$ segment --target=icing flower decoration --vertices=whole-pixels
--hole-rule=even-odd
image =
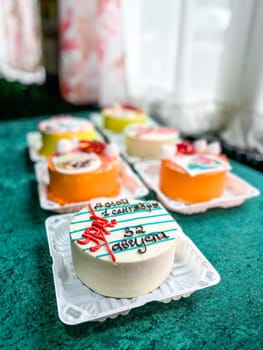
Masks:
[[[58,141],[56,147],[56,153],[60,154],[61,155],[69,153],[73,151],[77,148],[78,148],[78,142],[76,142],[76,139],[71,139],[73,140],[63,138]]]
[[[196,151],[194,147],[191,142],[185,141],[181,141],[183,142],[179,143],[176,145],[177,149],[177,153],[181,154],[190,155],[195,153]]]
[[[204,139],[200,139],[198,140],[197,140],[193,143],[195,151],[198,153],[206,153],[210,154],[219,155],[221,152],[221,146],[219,142],[217,141],[212,142],[208,144],[207,145],[207,141]]]
[[[80,139],[79,144],[80,151],[87,152],[93,152],[97,154],[101,154],[104,153],[105,147],[106,147],[106,143],[101,141],[93,141],[85,140],[81,140]]]
[[[119,105],[120,108],[132,111],[136,111],[135,112],[140,110],[139,108],[133,105],[129,104],[123,104]]]
[[[175,153],[175,149],[174,145],[170,144],[163,144],[160,148],[160,159],[172,159],[170,158],[174,157]]]
[[[111,157],[117,156],[119,155],[119,151],[118,146],[114,143],[110,143],[112,144],[109,144],[105,147],[104,154]]]
[[[94,153],[98,155],[100,154],[104,154],[109,157],[113,156],[114,157],[119,155],[118,145],[114,144],[115,143],[110,144],[106,144],[106,143],[101,141],[79,140],[77,138],[74,138],[70,139],[63,139],[59,140],[56,146],[56,154],[54,155],[64,155],[75,152],[79,152]]]
[[[193,144],[194,148],[195,148],[196,152],[201,153],[203,153],[207,151],[207,141],[204,139],[200,139],[196,140]]]
[[[222,150],[221,151],[221,146],[219,142],[216,141],[211,143],[207,146],[207,152],[211,154],[219,155],[220,154]]]

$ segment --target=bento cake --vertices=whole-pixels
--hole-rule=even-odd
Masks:
[[[135,106],[126,104],[117,104],[112,106],[107,107],[102,110],[103,123],[105,128],[111,131],[119,133],[123,131],[126,126],[135,123],[146,123],[146,113],[141,109]]]
[[[57,115],[59,116],[54,116],[48,119],[42,120],[39,124],[38,128],[41,134],[42,143],[42,147],[38,153],[43,156],[48,156],[52,154],[55,150],[57,142],[61,139],[64,138],[70,139],[74,137],[81,139],[86,139],[90,140],[95,138],[95,130],[93,124],[89,121],[87,119],[74,117],[70,115]]]
[[[224,189],[228,170],[231,168],[225,155],[221,153],[221,148],[219,142],[214,142],[207,145],[206,140],[199,140],[192,144],[186,141],[173,145],[163,145],[160,151],[161,161],[159,187],[162,192],[170,199],[184,202],[190,204],[204,202],[220,197],[223,193]]]
[[[159,153],[161,145],[166,144],[176,143],[178,138],[178,133],[177,129],[169,127],[158,126],[154,126],[139,124],[131,124],[125,128],[124,132],[125,136],[125,142],[126,150],[128,155],[142,158],[155,157],[155,158],[159,157]]]
[[[176,246],[176,238],[181,229],[177,223],[167,211],[157,201],[143,201],[126,198],[114,201],[94,202],[73,216],[70,226],[70,237],[73,267],[78,278],[87,286],[96,292],[106,296],[125,298],[140,296],[150,292],[159,287],[169,275],[173,264]]]
[[[49,178],[49,182],[47,190],[49,199],[62,205],[86,201],[94,198],[103,197],[114,197],[118,195],[120,191],[119,174],[119,156],[117,146],[113,144],[106,144],[106,142],[71,139],[73,140],[61,139],[57,145],[57,151],[47,159]]]

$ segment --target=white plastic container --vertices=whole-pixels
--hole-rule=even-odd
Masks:
[[[89,201],[83,202],[73,203],[62,205],[49,199],[47,196],[47,187],[49,180],[48,171],[46,161],[35,162],[35,172],[38,185],[38,190],[39,202],[42,209],[47,210],[53,211],[57,213],[66,213],[77,212],[86,205]],[[121,160],[119,180],[121,185],[121,190],[118,196],[111,199],[126,198],[138,198],[146,196],[149,192],[148,188],[144,184],[139,178],[131,169],[129,165],[123,160]],[[106,198],[108,200],[111,198]]]
[[[75,275],[72,264],[68,227],[73,214],[65,214],[63,215],[58,215],[47,218],[45,224],[50,253],[53,260],[52,268],[54,281],[57,304],[59,318],[64,324],[71,325],[75,325],[90,321],[103,321],[108,318],[114,318],[120,315],[124,315],[128,314],[130,310],[142,306],[147,303],[155,301],[167,303],[173,300],[177,300],[183,297],[188,297],[195,291],[215,285],[220,282],[220,277],[217,271],[188,237],[183,232],[178,238],[178,242],[173,267],[169,276],[163,284],[151,293],[138,297],[125,299],[106,297],[96,293],[83,284]]]
[[[176,201],[169,198],[160,190],[159,185],[160,159],[135,163],[134,167],[148,187],[156,192],[158,198],[167,209],[176,212],[183,214],[194,214],[204,212],[211,208],[221,207],[226,208],[237,206],[242,204],[245,200],[259,195],[260,191],[233,173],[228,173],[225,189],[221,197],[205,202],[192,204],[188,204],[180,201]]]

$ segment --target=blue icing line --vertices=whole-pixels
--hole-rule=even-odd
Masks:
[[[124,213],[120,213],[113,215],[108,215],[104,217],[101,218],[116,218],[117,214],[119,216],[133,214],[135,213],[148,212],[146,209],[140,209],[142,210],[130,211]],[[72,222],[72,224],[76,224],[84,222],[89,222],[93,220],[88,219],[87,220],[75,221]],[[151,211],[159,210],[163,208],[153,208]],[[85,211],[83,214],[89,213],[89,211]]]
[[[76,224],[92,222],[94,220],[87,219],[89,220],[84,220],[73,222],[70,224],[72,225]],[[165,213],[163,214],[159,214],[154,216],[154,217],[165,216],[170,216],[170,214],[169,213]],[[133,219],[119,220],[118,221],[119,223],[124,222],[126,222],[134,220],[136,218],[131,218]],[[138,220],[141,219],[149,218],[149,214],[148,216],[145,216],[138,218]],[[133,213],[126,213],[122,215],[128,215]],[[107,216],[107,218],[111,217],[115,217],[116,219],[116,216]]]
[[[122,241],[126,239],[133,238],[141,238],[151,234],[158,233],[155,231],[151,232],[149,232],[145,234],[133,236],[131,237],[124,237],[121,239],[107,242],[110,244],[117,243]],[[174,229],[170,229],[159,231],[162,232],[166,232],[175,231],[178,229],[176,228],[172,228]],[[84,238],[80,237],[82,238],[74,239],[73,240],[73,241],[82,240],[84,240]],[[81,249],[84,251],[85,251],[89,249],[90,247],[86,248]],[[105,243],[103,243],[102,246],[105,246]]]
[[[172,238],[168,238],[168,239],[155,242],[148,244],[146,244],[147,247],[151,245],[163,243],[171,240],[175,240],[175,239],[173,236]],[[115,254],[122,253],[122,252],[138,249],[141,247],[137,246],[135,247],[129,248],[121,251],[117,251],[113,253]],[[108,256],[110,254],[108,253],[104,253],[106,254],[97,255],[96,258],[99,258],[104,256]]]
[[[141,202],[138,202],[138,204],[127,204],[119,206],[110,207],[98,208],[94,210],[97,212],[98,212],[106,210],[110,210],[124,208],[129,206],[131,207],[135,207],[133,206],[137,205]],[[81,211],[77,213],[73,216],[75,217],[90,213],[90,211]],[[151,211],[164,209],[161,207],[154,208],[150,207],[152,208],[148,208]],[[149,210],[147,210],[147,204],[146,206],[145,204],[146,208],[145,209],[137,210],[136,211],[136,212],[147,211],[149,211]],[[127,212],[126,214],[133,213],[131,212]],[[110,217],[112,216],[108,216],[106,217]],[[152,204],[151,201],[150,203]],[[155,204],[154,201],[153,203]],[[119,215],[121,214],[116,214]]]
[[[146,223],[142,224],[145,226],[146,225],[152,225],[166,223],[171,222],[175,222],[175,220],[173,219],[171,220],[160,221],[154,222]],[[71,231],[70,232],[71,235],[75,233],[81,232],[85,230],[86,228],[86,226],[82,228],[77,230]],[[124,227],[120,227],[122,228],[112,229],[114,230],[110,230],[108,231],[112,232],[118,231],[124,229]],[[138,226],[138,224],[134,225],[129,227],[132,227],[130,228]],[[125,220],[124,220],[121,222],[125,222]],[[120,222],[119,220],[118,223]]]

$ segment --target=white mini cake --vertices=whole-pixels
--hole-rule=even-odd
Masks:
[[[169,127],[151,126],[147,125],[133,124],[126,127],[124,131],[125,137],[126,150],[129,155],[143,158],[148,157],[159,157],[159,151],[161,146],[165,144],[173,144],[177,142],[178,137],[178,133],[177,129]]]
[[[181,228],[165,209],[156,201],[142,201],[131,199],[121,199],[116,201],[100,202],[92,204],[75,214],[70,225],[70,237],[73,266],[76,274],[83,283],[96,292],[106,296],[125,298],[140,296],[150,292],[159,287],[161,283],[165,281],[171,271],[174,259],[176,244],[176,237]]]

